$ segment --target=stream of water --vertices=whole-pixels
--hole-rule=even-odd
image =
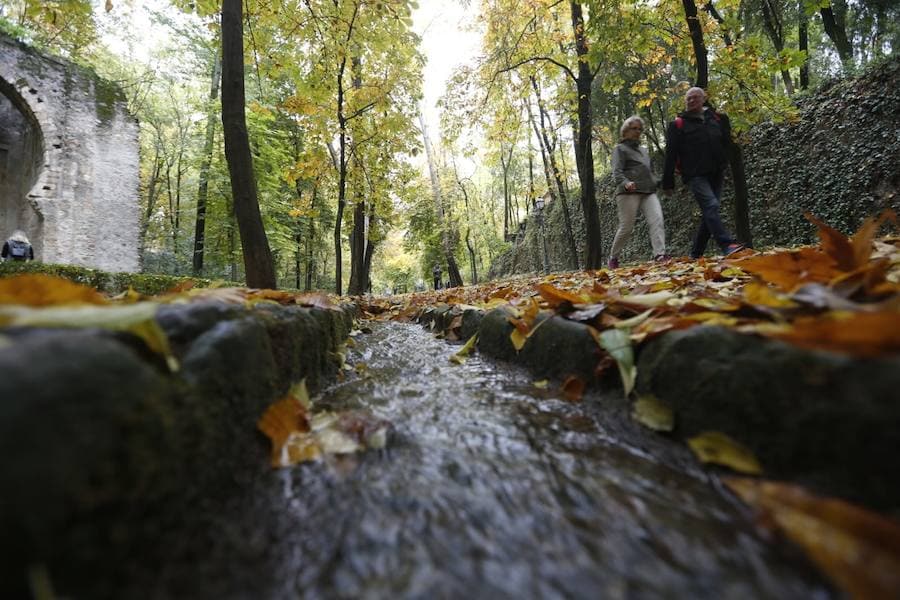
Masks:
[[[458,349],[416,325],[386,323],[359,337],[347,360],[352,365],[365,364],[365,377],[354,372],[325,391],[316,401],[320,408],[363,408],[394,424],[387,448],[352,457],[264,472],[252,485],[253,492],[238,509],[253,519],[229,545],[241,548],[240,568],[220,579],[223,596],[338,598],[802,598],[831,598],[833,593],[795,550],[764,541],[757,535],[745,512],[697,465],[681,468],[681,445],[663,440],[665,460],[616,434],[620,427],[605,422],[600,397],[573,404],[534,387],[526,372],[474,356],[462,366],[450,364],[448,358]],[[237,572],[266,572],[266,577],[241,582]]]

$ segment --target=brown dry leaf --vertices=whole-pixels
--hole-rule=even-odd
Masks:
[[[575,304],[584,302],[584,298],[577,294],[564,290],[558,288],[550,284],[542,283],[537,286],[537,290],[544,299],[550,308],[554,308],[565,302]]]
[[[896,598],[900,589],[900,524],[839,499],[815,496],[799,487],[775,482],[741,478],[726,478],[724,483],[745,502],[760,511],[768,522],[772,522],[789,538],[802,547],[823,572],[852,598],[863,599]]]
[[[862,357],[874,357],[900,351],[900,312],[839,312],[835,311],[821,316],[811,317],[800,317],[794,322],[792,327],[774,332],[772,336],[806,348],[834,351]]]
[[[689,439],[687,443],[698,459],[705,463],[710,463],[728,467],[741,473],[758,475],[762,473],[762,468],[752,452],[724,433],[716,431],[707,431]]]
[[[841,273],[837,268],[832,258],[827,254],[816,248],[807,247],[791,251],[785,251],[764,255],[757,255],[735,260],[739,267],[745,271],[754,273],[765,281],[773,284],[785,291],[790,292],[803,283],[813,282],[826,283]]]
[[[248,292],[246,302],[250,306],[262,302],[274,302],[280,304],[290,304],[295,302],[296,294],[279,290],[265,289],[256,289]]]
[[[562,394],[569,402],[581,402],[585,388],[585,382],[577,376],[572,375],[565,379],[561,387]]]
[[[341,310],[327,295],[319,293],[304,293],[296,296],[295,299],[295,303],[302,306],[322,308],[332,310]]]
[[[0,304],[15,304],[35,307],[71,304],[108,304],[108,300],[92,287],[78,284],[62,278],[44,274],[22,274],[0,279]]]
[[[837,230],[821,221],[807,211],[804,215],[807,219],[817,226],[823,249],[831,256],[842,271],[853,271],[862,267],[867,263],[872,252],[874,238],[880,227],[887,219],[896,223],[896,214],[888,208],[877,217],[867,217],[859,229],[852,237],[848,238]]]
[[[845,271],[853,271],[858,265],[853,245],[849,239],[839,231],[823,222],[810,213],[805,211],[804,216],[818,228],[818,234],[821,241],[822,248],[835,262],[840,270]]]

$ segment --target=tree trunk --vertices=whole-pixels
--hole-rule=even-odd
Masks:
[[[442,247],[447,264],[451,287],[462,286],[463,282],[453,252],[448,224],[445,221],[437,170],[434,158],[423,115],[419,113],[419,118],[426,154],[435,205],[435,214],[438,225],[441,230]]]
[[[538,97],[538,105],[541,115],[539,130],[531,114],[529,104],[529,115],[532,120],[532,124],[535,129],[542,151],[542,158],[546,152],[545,167],[548,161],[556,185],[563,214],[570,255],[570,268],[578,270],[579,266],[577,249],[575,243],[575,237],[568,206],[566,201],[567,195],[560,170],[557,165],[545,123],[545,112],[536,82],[532,77],[532,82],[535,93]],[[548,189],[551,184],[548,180]]]
[[[318,182],[313,185],[311,204],[311,215],[309,218],[309,230],[307,238],[307,253],[306,270],[305,291],[310,291],[312,287],[312,281],[315,268],[313,243],[315,238],[315,207],[316,203]]]
[[[820,13],[825,31],[834,44],[837,52],[844,67],[845,71],[852,67],[853,50],[850,42],[847,37],[843,23],[838,22],[834,13],[831,5],[820,9]]]
[[[362,188],[361,178],[357,176],[354,191],[353,227],[350,239],[350,280],[348,284],[348,295],[360,295],[366,292],[365,257],[367,244],[366,235],[366,204]],[[351,60],[352,88],[358,91],[361,87],[361,60],[358,55],[354,55]],[[354,170],[361,174],[362,170],[358,158],[354,158]],[[351,154],[355,153],[351,149]]]
[[[809,59],[808,36],[808,29],[809,17],[804,8],[804,0],[798,0],[798,9],[799,13],[798,20],[798,47],[800,51],[804,52],[804,61],[800,68],[799,83],[801,91],[808,89],[809,83]]]
[[[588,62],[588,48],[585,35],[581,4],[574,2],[570,2],[571,13],[576,52],[578,57],[578,72],[576,83],[578,102],[578,133],[577,154],[581,187],[581,203],[585,221],[586,249],[584,265],[586,269],[599,269],[602,265],[602,244],[598,205],[595,195],[595,184],[592,145],[592,127],[591,86],[593,78]]]
[[[783,28],[776,12],[775,7],[771,5],[771,0],[762,0],[762,10],[764,26],[771,41],[777,52],[780,53],[784,50]],[[788,69],[781,69],[782,78],[788,95],[793,95],[794,91],[793,82]]]
[[[708,87],[708,55],[704,40],[704,35],[700,22],[697,9],[694,0],[682,0],[685,16],[690,34],[695,57],[697,74],[694,85],[705,89]]]
[[[205,234],[206,207],[208,195],[208,183],[213,151],[216,117],[213,105],[218,96],[219,82],[221,75],[221,62],[218,51],[216,51],[213,63],[207,120],[203,159],[200,166],[197,201],[193,255],[193,273],[196,278],[203,275]]]
[[[276,281],[272,257],[259,208],[251,152],[245,119],[245,103],[242,16],[242,0],[223,0],[221,18],[222,44],[222,116],[226,158],[229,169],[235,214],[241,239],[247,286],[257,288],[276,288]]]
[[[742,148],[738,143],[733,141],[729,146],[728,152],[732,175],[735,197],[735,224],[737,236],[740,241],[748,246],[752,246],[752,235],[749,210],[749,199],[743,160]]]

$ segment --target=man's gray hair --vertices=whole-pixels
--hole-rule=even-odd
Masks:
[[[641,126],[644,127],[644,122],[642,118],[636,115],[634,115],[629,117],[625,120],[620,128],[620,137],[624,137],[625,132],[632,124],[636,123],[640,123]]]
[[[703,95],[703,96],[705,100],[708,96],[706,90],[701,87],[696,86],[689,88],[685,93],[685,97],[689,94],[694,91],[700,91]]]

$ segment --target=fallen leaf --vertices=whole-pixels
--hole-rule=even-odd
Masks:
[[[755,306],[762,306],[772,308],[784,309],[797,307],[797,303],[791,300],[789,296],[779,292],[768,285],[760,282],[748,282],[743,289],[743,298],[746,303]]]
[[[757,475],[762,473],[762,468],[752,452],[725,434],[717,431],[707,431],[689,439],[688,444],[695,455],[701,462],[715,464],[728,467],[738,472]]]
[[[667,290],[645,294],[634,294],[621,297],[620,302],[624,304],[635,305],[646,308],[652,307],[656,307],[664,305],[671,299],[675,297],[674,293]]]
[[[882,223],[889,219],[896,223],[896,214],[888,208],[878,218],[867,217],[857,232],[850,238],[818,219],[810,213],[804,213],[804,217],[817,226],[823,250],[835,261],[839,269],[843,271],[853,271],[865,265],[872,253],[874,237]]]
[[[639,397],[634,403],[632,415],[635,420],[649,428],[655,431],[671,432],[674,428],[674,414],[671,408],[661,402],[653,394],[647,394]]]
[[[766,282],[771,283],[788,292],[792,291],[801,284],[811,282],[826,283],[841,272],[831,257],[817,248],[802,248],[798,250],[786,251],[763,255],[756,255],[736,260],[741,268],[758,276]]]
[[[566,302],[573,304],[583,303],[584,299],[581,296],[565,290],[560,289],[550,284],[539,284],[536,289],[544,299],[549,307],[554,308]]]
[[[625,395],[629,395],[633,389],[637,375],[637,368],[634,362],[634,356],[631,344],[630,333],[628,329],[611,328],[599,333],[595,338],[600,346],[605,350],[615,359],[621,378]]]
[[[477,341],[478,336],[477,333],[471,337],[460,350],[452,355],[449,359],[451,363],[459,364],[463,364],[474,348]]]
[[[78,304],[88,304],[101,305],[108,304],[108,300],[92,287],[74,283],[66,279],[44,274],[22,274],[0,279],[0,304],[14,304],[35,307]]]
[[[310,429],[306,408],[300,400],[292,394],[289,394],[269,406],[257,422],[257,428],[269,438],[272,444],[272,449],[271,453],[273,466],[288,466],[304,460],[308,460],[314,453],[310,448],[313,440],[304,436],[293,436],[293,450],[284,448],[293,434],[306,434]]]
[[[579,377],[573,375],[566,378],[563,383],[561,389],[564,397],[571,402],[578,402],[582,399],[585,388],[585,382]]]
[[[745,502],[759,511],[790,539],[802,547],[814,563],[839,587],[851,598],[866,599],[896,598],[900,589],[900,525],[895,521],[881,516],[839,499],[816,496],[797,486],[770,481],[741,478],[725,478],[724,483]]]
[[[510,339],[513,346],[517,352],[521,350],[524,346],[527,341],[528,337],[527,335],[522,333],[519,328],[514,328],[510,335]]]
[[[874,357],[900,351],[900,312],[840,312],[834,311],[818,317],[801,317],[795,320],[791,327],[771,334],[772,336],[802,347],[839,352],[862,357]]]
[[[170,348],[167,336],[154,318],[160,305],[152,301],[132,304],[120,305],[83,305],[53,306],[45,308],[31,308],[23,306],[0,306],[0,326],[18,326],[64,328],[98,328],[107,330],[127,332],[140,338],[150,350],[162,355],[171,371],[177,371],[179,365]]]
[[[541,380],[533,381],[532,384],[535,387],[539,389],[545,389],[548,387],[549,383],[548,379],[545,379]]]

